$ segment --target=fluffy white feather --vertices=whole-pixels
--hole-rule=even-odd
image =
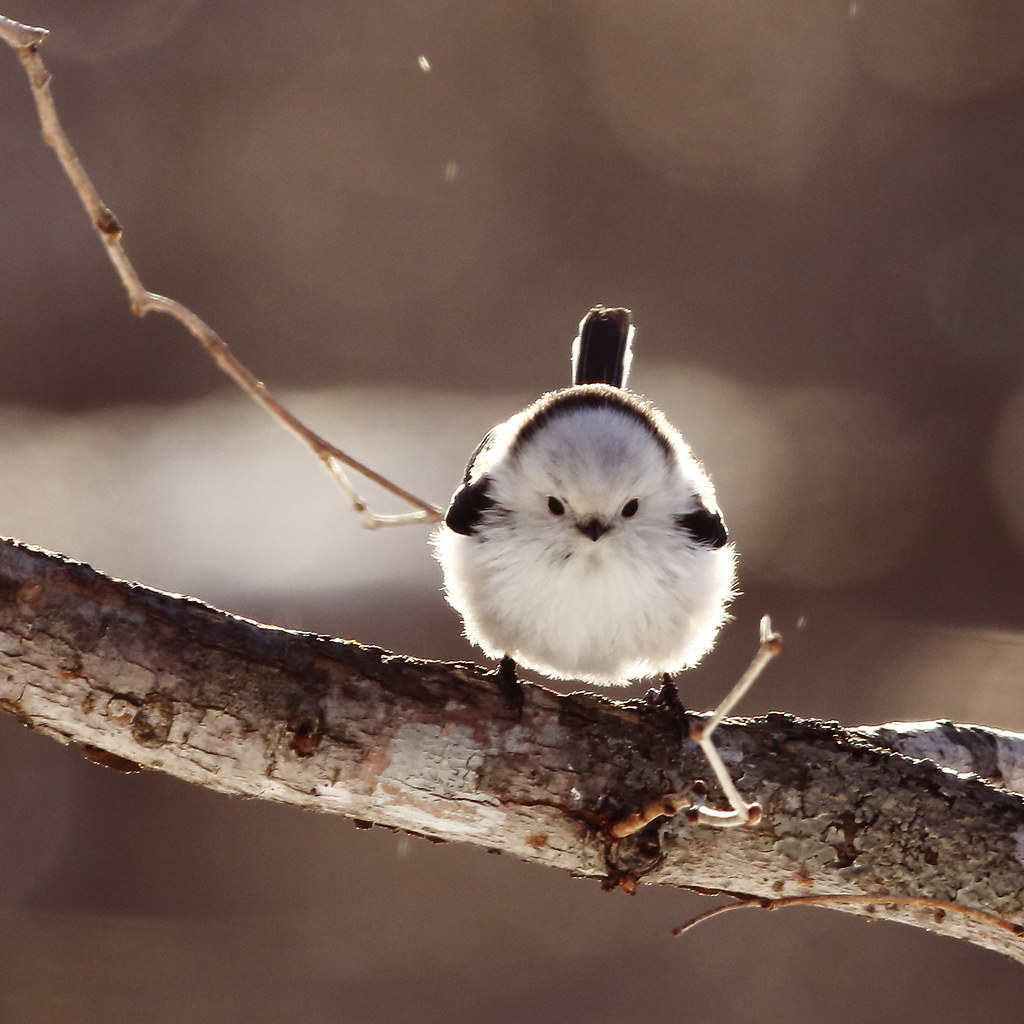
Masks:
[[[492,431],[470,464],[464,486],[452,501],[475,493],[477,505],[471,525],[441,526],[432,541],[443,570],[447,599],[462,616],[467,638],[492,657],[509,656],[520,664],[551,677],[608,685],[679,671],[695,664],[712,646],[735,590],[734,549],[726,542],[711,482],[683,439],[662,414],[632,393],[599,385],[580,385],[547,395]],[[721,531],[712,542],[680,524],[684,516],[704,513]]]

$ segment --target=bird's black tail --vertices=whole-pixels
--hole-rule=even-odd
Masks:
[[[631,310],[598,306],[590,310],[581,322],[578,336],[573,343],[572,356],[573,384],[605,383],[617,387],[625,386],[632,357],[631,343],[634,331],[631,319]]]

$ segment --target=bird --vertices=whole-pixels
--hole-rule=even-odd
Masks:
[[[549,392],[490,430],[474,451],[431,544],[443,574],[446,600],[461,615],[466,638],[499,663],[495,675],[511,703],[523,707],[517,665],[546,677],[603,687],[660,677],[665,688],[676,674],[696,664],[715,642],[736,591],[736,556],[709,476],[678,431],[648,400],[627,388],[635,332],[630,309],[598,305],[585,314],[571,347],[572,385]]]

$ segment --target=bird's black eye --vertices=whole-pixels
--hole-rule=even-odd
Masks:
[[[624,518],[631,518],[637,514],[639,507],[639,503],[638,499],[634,498],[628,501],[623,507],[621,513]]]
[[[557,498],[553,496],[549,497],[547,502],[549,510],[553,515],[560,516],[565,513],[565,505]]]

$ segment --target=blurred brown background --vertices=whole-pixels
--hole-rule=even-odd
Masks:
[[[440,504],[482,432],[543,390],[566,383],[569,341],[584,310],[598,302],[632,306],[639,329],[633,382],[675,420],[711,470],[740,552],[743,595],[714,655],[680,682],[691,706],[711,706],[752,653],[758,615],[768,610],[787,637],[787,652],[744,706],[750,714],[774,708],[855,723],[943,717],[1024,730],[1024,459],[1024,7],[1018,1],[626,0],[271,3],[267,0],[9,0],[2,13],[53,30],[45,49],[66,127],[102,194],[127,227],[126,243],[148,287],[183,300],[211,322],[249,365],[330,438]],[[691,894],[645,890],[635,899],[478,851],[354,829],[347,821],[228,799],[159,776],[121,777],[0,720],[0,1019],[13,1022],[560,1021],[850,1022],[867,1020],[1020,1022],[1021,968],[963,944],[823,911],[733,915],[675,941],[668,930],[708,904]],[[0,530],[144,582],[292,627],[335,633],[429,657],[473,658],[440,595],[423,528],[366,534],[310,457],[227,384],[189,338],[170,321],[136,319],[39,131],[15,55],[0,58]]]

